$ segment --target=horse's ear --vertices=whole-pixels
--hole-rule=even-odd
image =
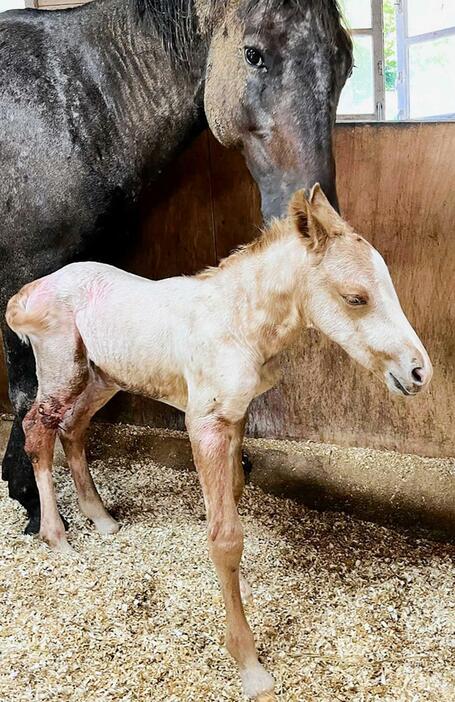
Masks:
[[[317,182],[313,187],[310,194],[309,201],[310,213],[324,229],[328,237],[332,237],[342,233],[346,226],[344,221],[332,206],[327,198],[320,185]]]
[[[312,215],[312,209],[311,202],[315,192],[315,188],[321,188],[318,184],[312,188],[309,198],[303,189],[296,192],[291,199],[289,206],[289,215],[296,229],[313,251],[322,251],[327,243],[327,234]]]

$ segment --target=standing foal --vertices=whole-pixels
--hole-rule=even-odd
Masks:
[[[150,281],[98,263],[75,263],[27,285],[8,302],[7,323],[25,341],[30,340],[35,355],[39,387],[37,399],[25,419],[26,450],[33,464],[41,501],[41,537],[61,551],[69,548],[56,503],[51,471],[55,438],[59,434],[76,484],[81,509],[102,533],[114,533],[119,527],[103,506],[88,469],[84,451],[84,436],[92,415],[122,388],[158,399],[184,411],[207,511],[209,548],[223,591],[227,617],[227,647],[239,665],[245,693],[252,698],[272,699],[273,680],[258,661],[254,640],[243,611],[239,581],[239,566],[243,548],[243,532],[236,508],[244,486],[240,456],[246,411],[252,399],[273,386],[277,379],[279,354],[289,347],[302,327],[314,325],[339,344],[354,358],[384,380],[392,391],[412,396],[429,384],[433,370],[427,353],[403,313],[386,266],[379,253],[340,218],[316,184],[307,200],[302,190],[294,194],[287,219],[277,221],[254,243],[238,251],[216,267],[196,276]]]

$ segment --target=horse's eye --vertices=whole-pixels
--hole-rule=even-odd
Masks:
[[[352,294],[353,295],[346,294],[348,295],[342,295],[342,297],[347,304],[351,306],[361,306],[366,305],[368,301],[367,298],[360,295]]]
[[[245,47],[244,53],[246,62],[250,65],[255,68],[265,68],[265,64],[264,59],[260,51],[253,47]]]

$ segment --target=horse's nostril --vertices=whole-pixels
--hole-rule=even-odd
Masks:
[[[415,383],[422,384],[423,382],[424,376],[424,372],[423,368],[419,367],[415,367],[412,371],[412,376]]]

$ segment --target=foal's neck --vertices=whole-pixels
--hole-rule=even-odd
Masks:
[[[223,279],[221,284],[235,305],[234,320],[235,330],[239,337],[244,339],[250,350],[254,349],[258,361],[262,363],[266,362],[289,347],[293,342],[301,329],[306,325],[305,310],[305,284],[307,260],[306,248],[298,234],[291,231],[276,236],[265,235],[251,246],[227,259],[220,272]]]

